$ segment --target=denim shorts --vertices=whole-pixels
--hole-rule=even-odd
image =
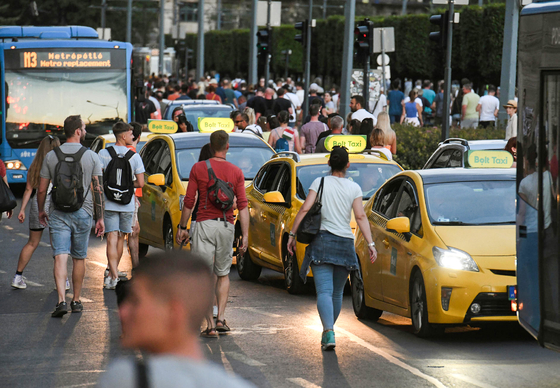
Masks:
[[[104,215],[105,233],[107,233],[115,231],[119,231],[127,234],[132,232],[133,220],[134,212],[117,212],[108,210],[104,210]]]
[[[69,254],[75,259],[85,259],[87,256],[87,251],[92,223],[92,216],[83,208],[69,214],[58,210],[53,210],[49,217],[49,227],[51,239],[51,243],[53,250],[53,256],[64,254]]]

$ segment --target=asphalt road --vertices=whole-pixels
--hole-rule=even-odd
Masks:
[[[385,313],[377,323],[357,320],[353,313],[349,294],[345,296],[343,310],[335,328],[337,343],[336,352],[322,352],[320,348],[321,324],[316,310],[314,293],[311,284],[307,295],[291,296],[284,290],[281,274],[265,270],[257,282],[245,282],[238,277],[236,270],[232,268],[230,297],[226,317],[233,331],[216,339],[200,339],[204,352],[210,360],[251,381],[258,387],[408,387],[559,387],[560,354],[540,348],[532,338],[516,325],[485,329],[460,328],[450,329],[441,337],[428,340],[418,339],[412,334],[410,320]],[[28,282],[27,290],[13,290],[10,285],[20,250],[27,240],[27,224],[21,224],[14,218],[0,221],[0,387],[80,387],[93,386],[112,358],[125,353],[119,346],[120,326],[117,315],[115,292],[102,289],[103,272],[106,264],[105,243],[92,237],[87,262],[87,270],[83,293],[84,313],[68,314],[61,319],[50,318],[50,314],[57,300],[52,277],[52,259],[47,232],[25,272]],[[130,260],[127,254],[121,264],[121,270],[130,271]]]

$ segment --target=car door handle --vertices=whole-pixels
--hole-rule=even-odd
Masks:
[[[387,250],[390,246],[390,244],[388,238],[386,238],[382,241],[386,249],[387,247]]]

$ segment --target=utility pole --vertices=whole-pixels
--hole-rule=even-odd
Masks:
[[[402,3],[402,10],[401,14],[404,15],[408,14],[407,13],[407,0],[403,0]]]
[[[309,96],[310,74],[310,68],[311,46],[311,38],[313,19],[313,0],[309,0],[308,20],[307,29],[306,40],[307,38],[306,47],[305,59],[304,82],[304,86],[303,119],[308,116],[309,104]]]
[[[345,6],[345,24],[344,33],[343,56],[340,95],[340,103],[339,112],[343,118],[346,118],[349,112],[351,75],[353,67],[354,28],[355,10],[356,0],[347,0]]]
[[[132,43],[132,31],[131,33],[132,27],[132,0],[128,0],[127,7],[127,24],[126,41],[130,43]]]
[[[265,75],[265,88],[268,87],[268,83],[270,78],[270,60],[271,56],[270,54],[270,50],[266,50]],[[268,34],[269,43],[270,43],[271,37],[271,27],[270,23],[271,15],[271,0],[267,0],[267,24],[266,26]]]
[[[222,0],[217,0],[217,23],[216,28],[217,30],[221,30],[222,21],[221,17],[222,11]]]
[[[514,99],[515,95],[516,68],[517,58],[517,48],[519,21],[519,5],[517,1],[508,1],[506,4],[506,9],[504,29],[504,35],[502,57],[500,88],[500,105],[505,105],[508,100]],[[500,106],[499,116],[499,120],[504,120],[508,118],[504,108]]]
[[[204,0],[198,0],[198,32],[197,55],[197,81],[204,76]]]
[[[258,72],[257,43],[257,32],[258,28],[257,23],[257,8],[258,0],[252,0],[252,10],[251,8],[252,21],[250,30],[249,61],[249,76],[248,82],[253,85],[257,83],[258,79]]]
[[[451,67],[452,49],[453,26],[454,18],[454,0],[449,0],[448,20],[446,21],[447,25],[446,60],[446,64],[444,72],[444,90],[443,111],[444,113],[442,127],[442,141],[446,140],[449,136],[450,103],[451,85],[451,75],[452,71]]]
[[[322,18],[324,21],[327,17],[327,0],[323,0],[322,14]]]
[[[101,22],[102,34],[101,39],[105,39],[105,32],[106,20],[106,16],[107,0],[102,0],[101,13]]]
[[[160,18],[159,29],[160,27],[159,36],[159,68],[158,70],[160,75],[163,74],[164,68],[164,16],[164,12],[165,0],[160,0]]]
[[[385,30],[383,27],[380,32],[381,32],[381,46],[382,66],[382,90],[380,90],[380,94],[384,94],[386,91],[386,82],[385,71],[386,67],[385,62]]]

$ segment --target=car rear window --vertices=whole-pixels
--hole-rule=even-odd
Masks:
[[[227,105],[216,105],[217,106],[190,107],[186,106],[184,109],[187,119],[193,126],[195,131],[198,131],[198,118],[212,117],[217,118],[229,118],[231,112],[233,108]],[[167,120],[172,120],[172,112],[176,106],[170,106],[166,111],[164,119]]]

